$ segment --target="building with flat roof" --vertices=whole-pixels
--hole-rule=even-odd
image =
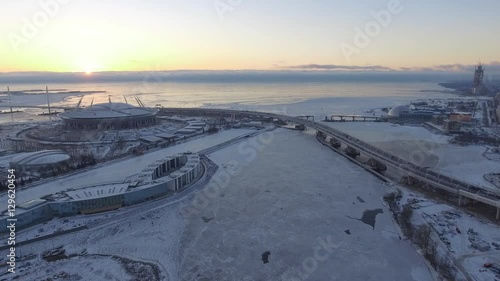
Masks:
[[[90,214],[118,209],[124,206],[129,206],[162,197],[185,188],[198,180],[203,175],[203,166],[199,154],[187,152],[162,158],[150,164],[136,174],[115,182],[105,183],[90,186],[76,187],[47,196],[20,204],[16,210],[16,228],[25,227],[57,217],[72,216],[80,214]],[[8,210],[4,209],[0,214],[0,232],[7,231]]]
[[[51,168],[55,168],[62,165],[65,165],[66,162],[70,160],[70,156],[65,152],[61,150],[44,150],[40,151],[23,153],[15,156],[11,159],[9,164],[11,168],[19,172],[38,172],[43,169],[44,170],[48,170]]]

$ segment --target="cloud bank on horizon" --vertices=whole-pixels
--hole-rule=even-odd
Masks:
[[[299,70],[319,70],[342,71],[404,71],[429,72],[433,71],[444,72],[469,72],[473,71],[477,64],[472,65],[460,64],[447,64],[439,65],[428,67],[407,67],[393,68],[385,66],[377,65],[360,66],[352,65],[343,65],[321,64],[308,64],[304,65],[282,66],[277,66],[276,68],[284,69]],[[495,61],[486,64],[482,64],[485,69],[492,73],[500,73],[500,61]]]
[[[116,72],[100,72],[89,75],[83,72],[22,72],[0,73],[0,85],[9,86],[20,84],[30,84],[77,83],[97,83],[132,82],[147,84],[145,85],[171,82],[204,83],[285,83],[317,82],[322,83],[351,82],[430,82],[435,83],[457,81],[471,81],[473,73],[472,71],[459,72],[418,70],[409,71],[405,70],[372,70],[378,68],[365,68],[353,67],[357,70],[331,70],[332,66],[308,65],[314,69],[308,69],[303,66],[295,66],[291,69],[271,70],[189,70],[163,71],[138,71]],[[489,82],[500,83],[500,75],[491,75],[491,72],[487,72],[485,80]]]

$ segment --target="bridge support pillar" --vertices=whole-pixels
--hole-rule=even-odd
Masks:
[[[400,179],[401,183],[406,184],[410,186],[412,186],[418,183],[418,180],[408,175],[404,176]]]
[[[464,196],[459,195],[459,206],[465,206],[469,204],[469,201],[470,199]]]
[[[346,155],[351,156],[349,157],[355,158],[360,155],[360,152],[353,148],[349,146],[344,150],[344,151]]]
[[[330,139],[330,145],[333,147],[338,149],[341,148],[341,142],[336,139],[332,137]]]
[[[374,170],[379,173],[381,173],[386,170],[387,170],[387,166],[384,164],[373,158],[371,158],[365,163],[367,164]]]
[[[316,137],[321,139],[324,140],[325,140],[327,136],[324,132],[320,131],[317,131],[316,136]]]

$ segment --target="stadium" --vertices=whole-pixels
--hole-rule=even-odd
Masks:
[[[114,103],[111,102],[93,105],[86,108],[82,108],[58,114],[63,121],[63,127],[70,129],[103,130],[118,129],[128,129],[146,127],[151,126],[156,124],[156,117],[158,113],[158,110],[134,106],[127,103]]]

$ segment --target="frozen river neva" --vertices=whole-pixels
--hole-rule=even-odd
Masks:
[[[382,196],[390,188],[377,178],[318,142],[311,131],[301,132],[277,128],[207,155],[219,168],[207,185],[197,185],[189,195],[173,200],[157,201],[154,206],[147,205],[96,215],[91,218],[111,215],[104,222],[90,225],[88,229],[23,246],[23,253],[41,253],[62,245],[68,254],[86,252],[91,258],[95,255],[112,256],[155,264],[159,270],[159,280],[177,281],[200,280],[280,280],[285,281],[308,280],[343,280],[356,281],[379,280],[429,281],[433,280],[424,261],[409,242],[401,239],[390,212],[383,204]],[[18,265],[26,270],[20,281],[52,276],[53,264],[41,261],[28,267],[25,262]],[[92,280],[107,280],[109,276],[121,276],[125,273],[103,265],[88,270],[97,277]],[[212,147],[214,139],[230,136],[218,134],[183,144],[185,149],[207,145]],[[61,262],[59,271],[78,272],[78,264]],[[101,168],[103,172],[129,164],[131,159]],[[171,154],[171,149],[142,156],[146,158],[162,157],[162,153]],[[135,280],[120,277],[119,280]]]
[[[391,213],[383,204],[382,197],[387,188],[381,181],[319,143],[310,134],[280,129],[273,132],[272,137],[239,144],[210,155],[211,159],[221,167],[218,173],[232,174],[227,184],[220,184],[210,192],[208,196],[197,202],[199,213],[188,216],[188,221],[181,239],[179,280],[409,280],[432,280],[423,260],[409,243],[399,238],[397,227],[391,219]],[[188,201],[183,208],[193,203]]]

